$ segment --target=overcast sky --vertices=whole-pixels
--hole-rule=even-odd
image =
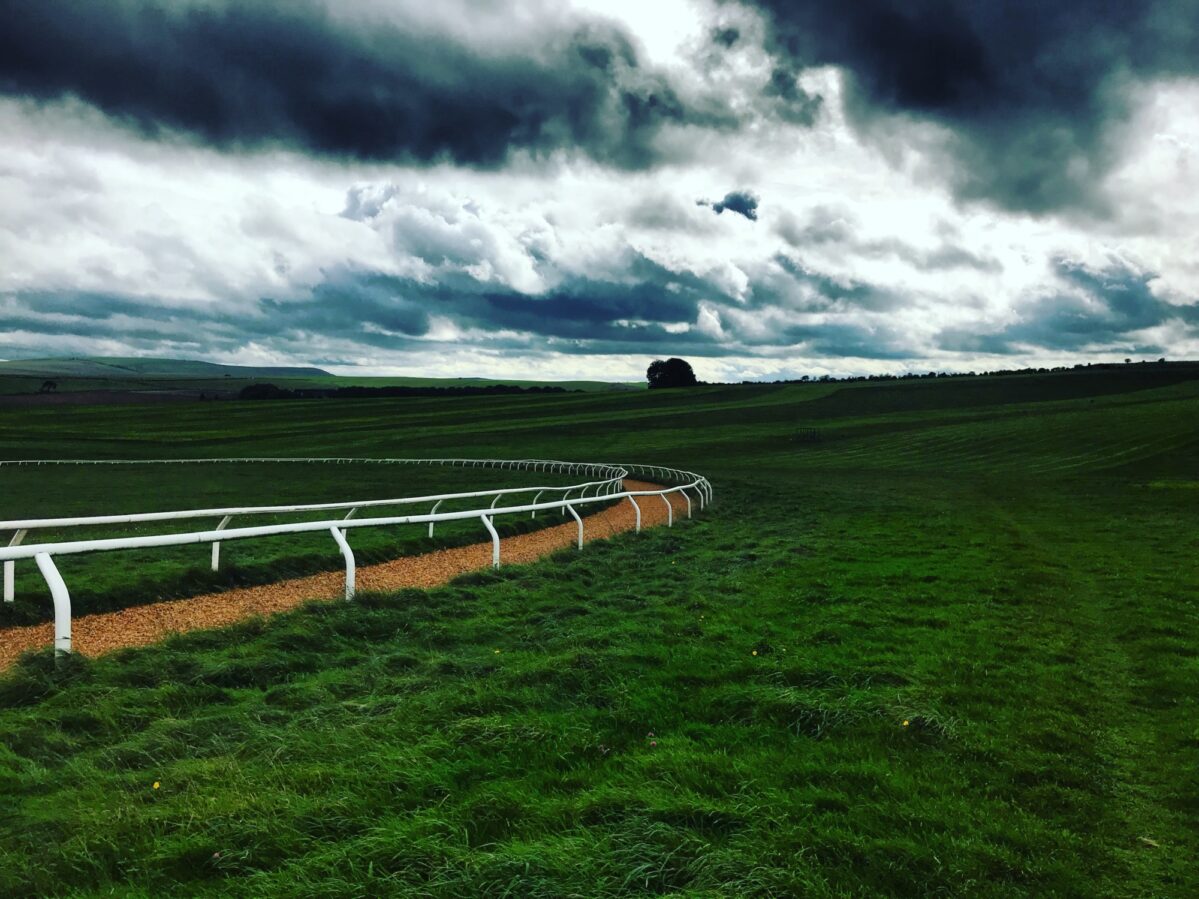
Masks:
[[[682,355],[708,380],[936,369],[961,371],[1119,359],[1199,357],[1199,0],[1003,0],[754,0],[0,0],[0,359],[55,355],[160,355],[252,364],[316,364],[343,373],[641,379],[651,358]]]

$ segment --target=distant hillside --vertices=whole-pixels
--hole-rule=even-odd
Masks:
[[[52,378],[93,378],[116,379],[139,378],[217,378],[227,376],[241,378],[277,377],[282,378],[330,376],[329,372],[315,367],[248,366],[228,365],[201,361],[157,358],[93,357],[72,357],[6,361],[0,363],[0,375]]]
[[[476,389],[496,387],[547,388],[590,392],[645,389],[645,384],[595,381],[534,381],[513,379],[337,376],[317,367],[255,366],[226,365],[200,361],[156,358],[94,357],[56,358],[0,361],[0,406],[22,406],[56,404],[111,404],[234,399],[246,386],[270,383],[285,391],[325,391],[352,388],[398,388]]]
[[[460,378],[402,377],[394,376],[367,377],[349,375],[312,379],[317,386],[344,387],[360,386],[365,387],[386,387],[390,386],[446,388],[451,387],[476,387],[509,386],[529,388],[534,387],[558,387],[571,391],[587,392],[642,391],[647,388],[646,382],[616,382],[589,380],[567,380],[557,381],[466,377]]]

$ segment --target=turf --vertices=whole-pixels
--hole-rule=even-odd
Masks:
[[[129,456],[324,453],[352,442],[358,455],[395,455],[397,433],[411,455],[461,454],[659,461],[710,474],[718,503],[692,522],[596,544],[532,565],[470,575],[444,588],[325,605],[56,670],[47,655],[32,657],[0,684],[0,892],[6,895],[579,896],[689,895],[1191,896],[1199,893],[1199,716],[1199,515],[1192,486],[1199,457],[1199,383],[1107,376],[1051,386],[937,379],[916,402],[898,385],[715,388],[686,392],[222,406],[220,418],[191,406],[0,413],[0,453]]]

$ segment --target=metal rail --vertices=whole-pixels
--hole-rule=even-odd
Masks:
[[[669,494],[680,493],[686,501],[688,517],[692,516],[692,499],[687,491],[694,491],[701,509],[712,501],[713,493],[709,479],[692,472],[655,465],[562,462],[558,460],[401,459],[260,459],[140,460],[30,460],[0,461],[0,465],[104,465],[236,463],[249,462],[427,464],[592,474],[602,479],[579,484],[496,489],[425,496],[333,503],[208,509],[51,519],[25,519],[0,522],[0,531],[15,531],[9,547],[0,547],[0,558],[4,563],[4,600],[13,601],[13,567],[16,561],[33,558],[49,587],[54,605],[56,654],[61,656],[71,652],[71,608],[69,592],[55,564],[54,556],[166,546],[211,543],[213,571],[218,567],[221,542],[259,537],[324,531],[330,533],[344,557],[346,569],[345,599],[352,600],[355,590],[356,562],[347,538],[350,529],[428,523],[431,537],[435,522],[478,518],[493,539],[493,568],[500,565],[501,539],[492,522],[496,516],[558,509],[577,520],[579,550],[584,543],[584,521],[575,506],[629,500],[635,511],[637,533],[641,528],[641,508],[634,497],[658,495],[667,506],[668,525],[673,525],[673,508]],[[221,517],[214,529],[184,533],[23,544],[27,531],[49,528],[204,518]],[[245,527],[228,527],[233,516],[348,510],[343,518]],[[362,508],[431,502],[435,502],[430,513],[358,519],[352,517]],[[623,479],[633,473],[675,482],[675,486],[636,491],[623,490]],[[446,499],[492,499],[485,508],[437,512]],[[500,498],[522,493],[535,493],[533,502],[497,507]],[[540,501],[542,493],[562,493],[562,499]]]
[[[519,468],[528,470],[607,475],[603,480],[562,487],[505,488],[496,490],[414,497],[332,503],[250,507],[236,507],[118,515],[1,521],[0,531],[16,531],[10,545],[20,544],[28,530],[60,527],[129,524],[208,517],[222,517],[222,522],[217,529],[223,529],[234,516],[240,516],[348,509],[350,517],[360,509],[435,501],[434,509],[446,500],[492,496],[497,500],[504,495],[524,492],[569,490],[594,486],[598,490],[612,491],[627,473],[623,468],[602,463],[579,463],[556,460],[412,459],[354,459],[343,457],[327,458],[269,458],[263,459],[235,458],[164,460],[24,460],[0,461],[0,466],[63,465],[132,465],[242,463],[254,461],[276,464],[281,462],[306,463],[334,463],[365,462],[381,464],[430,464],[471,467]],[[4,562],[4,602],[15,600],[15,579],[13,562]],[[215,542],[212,549],[212,571],[219,571],[220,543]],[[429,536],[433,537],[433,522],[429,522]]]

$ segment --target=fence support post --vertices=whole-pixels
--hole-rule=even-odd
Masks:
[[[71,653],[71,611],[70,596],[65,584],[50,555],[43,553],[37,553],[34,558],[51,592],[55,619],[55,634],[54,643],[56,662]]]
[[[15,560],[4,561],[3,588],[3,601],[10,603],[15,601]],[[26,529],[16,531],[9,543],[9,547],[20,545],[27,533]]]
[[[536,505],[540,497],[544,491],[538,491],[535,495],[533,505]],[[531,518],[534,519],[536,518],[536,509],[533,509],[531,513]]]
[[[211,558],[211,570],[215,572],[219,570],[220,548],[221,545],[219,541],[215,541],[212,545]],[[215,530],[224,530],[231,521],[232,516],[227,515],[222,518]]]
[[[672,528],[673,522],[673,507],[668,497],[664,494],[658,494],[667,506],[668,516],[668,526]]]
[[[500,539],[490,517],[485,515],[481,517],[483,523],[491,536],[493,545],[492,562],[493,568],[500,568]]]
[[[429,538],[434,537],[434,521],[429,521],[428,534]],[[430,514],[435,514],[440,505],[442,504],[443,500],[437,500],[437,501],[432,508]]]
[[[686,501],[687,505],[687,509],[688,519],[692,518],[692,501],[684,488],[679,491],[682,494]]]
[[[631,494],[628,498],[635,511],[636,523],[636,533],[640,533],[641,527],[641,511],[639,505]]]
[[[330,531],[335,541],[342,552],[346,565],[345,599],[348,601],[353,599],[355,594],[356,566],[353,552],[346,539],[343,531],[336,527],[331,527]]]
[[[580,551],[583,547],[584,533],[584,525],[583,520],[572,504],[566,507],[577,522],[577,547]]]

